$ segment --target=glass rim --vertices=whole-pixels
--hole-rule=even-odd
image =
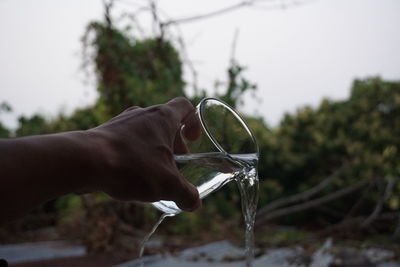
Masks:
[[[225,151],[225,150],[212,135],[207,126],[207,124],[204,118],[204,115],[203,110],[205,106],[206,102],[213,101],[217,102],[233,114],[233,115],[240,123],[250,137],[255,146],[256,150],[255,152],[258,158],[259,154],[259,148],[256,140],[252,131],[246,123],[245,121],[233,108],[223,101],[219,99],[211,97],[207,97],[207,98],[202,99],[197,106],[199,111],[200,122],[202,126],[208,137],[211,141],[217,148],[221,152],[229,155],[231,154]]]

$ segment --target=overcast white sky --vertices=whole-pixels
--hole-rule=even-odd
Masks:
[[[198,71],[200,85],[211,90],[216,79],[224,78],[230,55],[231,45],[235,29],[240,29],[235,58],[242,64],[249,67],[244,76],[258,84],[258,95],[262,100],[261,105],[248,100],[243,110],[249,113],[257,112],[265,117],[268,123],[275,125],[285,112],[291,112],[306,104],[317,105],[323,97],[338,99],[347,98],[352,80],[378,74],[385,79],[400,80],[400,0],[315,0],[307,4],[287,9],[270,10],[242,9],[222,16],[180,26],[188,45],[188,52]],[[7,125],[14,126],[16,116],[22,114],[28,115],[38,112],[54,115],[61,110],[69,111],[92,102],[96,96],[94,84],[84,85],[80,67],[81,59],[79,55],[81,48],[80,39],[88,22],[102,17],[102,2],[98,0],[0,0],[0,101],[6,101],[14,107],[14,113],[10,116],[0,115],[0,119],[6,121]],[[200,1],[170,0],[159,0],[160,7],[171,17],[181,17],[208,11],[234,3],[234,0],[204,0]],[[143,3],[145,0],[124,0],[118,6],[119,10],[133,9],[133,6],[124,3]]]

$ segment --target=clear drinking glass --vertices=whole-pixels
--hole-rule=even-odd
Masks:
[[[255,139],[251,131],[239,114],[235,110],[225,103],[220,100],[213,98],[205,98],[199,103],[194,111],[188,115],[186,119],[182,124],[181,131],[185,129],[185,121],[193,121],[194,118],[201,122],[201,137],[195,141],[184,140],[189,150],[188,154],[175,155],[175,160],[180,171],[187,180],[197,187],[199,192],[200,198],[204,198],[211,193],[217,190],[230,181],[237,179],[247,170],[256,166],[258,158],[258,147]],[[179,214],[182,210],[172,201],[161,201],[152,203],[152,205],[166,214]]]

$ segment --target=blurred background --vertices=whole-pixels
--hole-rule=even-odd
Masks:
[[[176,96],[187,96],[195,105],[205,96],[219,97],[243,114],[258,140],[261,156],[259,164],[260,192],[255,238],[259,258],[267,249],[302,247],[303,264],[309,264],[316,250],[328,242],[339,262],[329,266],[374,266],[360,263],[379,264],[368,257],[361,258],[357,265],[346,265],[346,254],[363,255],[364,249],[378,248],[387,256],[384,261],[398,261],[400,256],[400,52],[400,2],[395,0],[254,0],[244,1],[120,0],[52,1],[0,0],[0,137],[8,138],[91,128],[106,121],[132,105],[147,106],[165,102]],[[161,215],[149,205],[118,202],[101,193],[82,195],[67,195],[46,203],[21,219],[0,228],[0,243],[9,248],[11,244],[67,240],[84,249],[79,256],[95,266],[108,266],[135,258],[140,241]],[[235,184],[230,184],[206,199],[202,209],[194,213],[184,213],[166,220],[157,231],[156,242],[145,251],[146,255],[178,252],[188,248],[226,239],[236,246],[242,246],[244,232],[239,193]]]

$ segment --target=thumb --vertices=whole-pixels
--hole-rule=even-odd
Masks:
[[[176,203],[179,208],[185,211],[193,211],[201,207],[201,200],[199,196],[199,193],[196,187],[187,181],[183,176],[177,169],[176,171],[176,177],[178,177],[175,190],[174,191],[172,196],[171,194],[171,199]]]

